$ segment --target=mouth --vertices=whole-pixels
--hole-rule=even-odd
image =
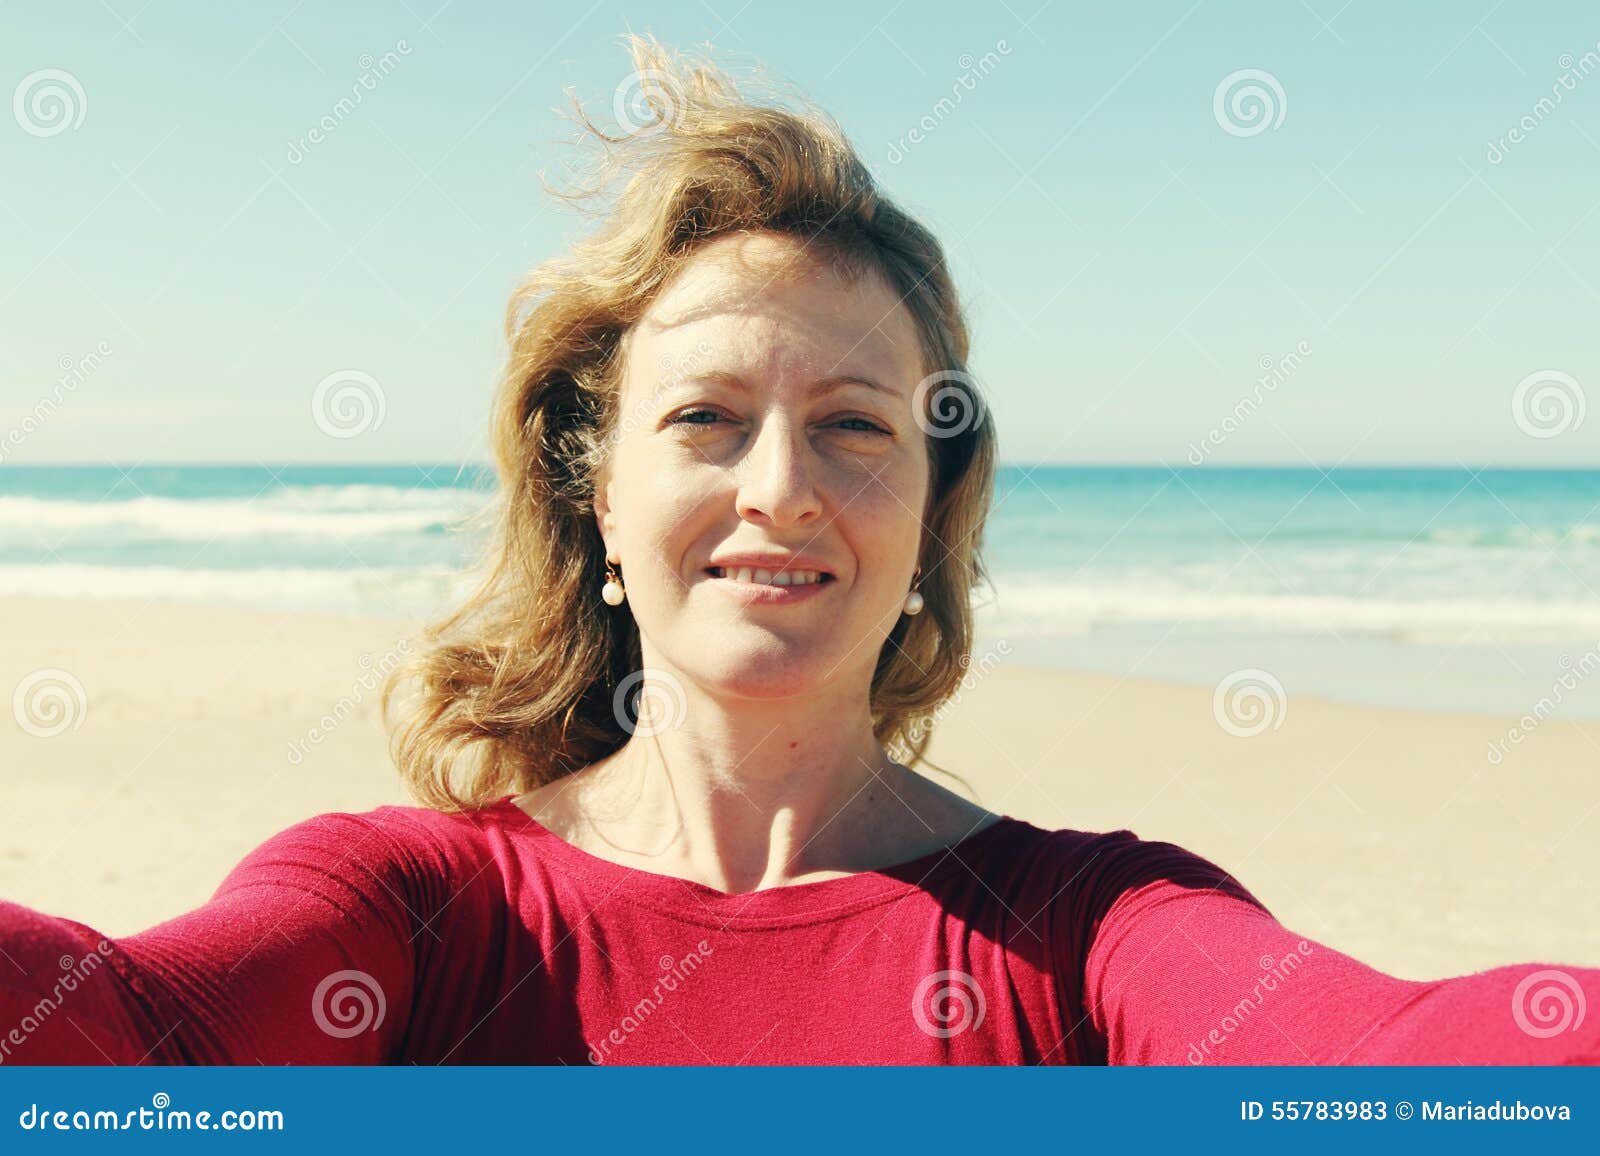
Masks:
[[[748,566],[713,567],[705,568],[704,573],[711,578],[734,585],[754,588],[797,589],[823,586],[837,581],[834,575],[825,571],[805,570],[771,570]]]

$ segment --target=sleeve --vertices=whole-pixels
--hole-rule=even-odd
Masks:
[[[1111,1064],[1535,1064],[1592,1064],[1600,1062],[1600,1017],[1586,1016],[1587,995],[1600,993],[1600,969],[1529,962],[1431,982],[1398,979],[1284,927],[1237,880],[1214,864],[1174,844],[1141,841],[1127,830],[1101,837],[1079,868],[1072,917],[1084,953],[1083,1006]]]
[[[406,906],[405,856],[385,831],[357,814],[331,813],[302,821],[272,836],[243,859],[204,906],[133,935],[113,939],[75,921],[0,900],[0,1050],[0,1062],[16,1064],[351,1064],[385,1062],[397,1052],[412,1001],[414,917]]]

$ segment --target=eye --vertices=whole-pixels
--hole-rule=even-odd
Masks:
[[[702,409],[686,409],[668,418],[667,424],[710,425],[712,421],[698,421],[689,419],[708,418],[714,421],[720,418],[720,414],[713,410],[701,408]]]
[[[711,426],[722,419],[722,415],[714,409],[700,407],[684,409],[666,419],[666,425]],[[890,432],[868,419],[860,417],[847,417],[836,420],[833,425],[844,428],[847,423],[857,423],[854,427],[846,428],[844,432],[892,436]]]
[[[861,429],[852,429],[846,432],[875,433],[888,435],[888,431],[867,419],[859,417],[842,418],[837,424],[841,425],[847,422],[855,422],[867,428]]]

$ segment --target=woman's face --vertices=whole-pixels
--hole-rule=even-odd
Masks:
[[[700,249],[665,287],[626,339],[617,438],[597,490],[596,511],[610,557],[619,560],[629,605],[641,631],[646,664],[661,663],[707,686],[750,697],[787,698],[834,679],[870,678],[885,639],[899,618],[917,563],[931,465],[924,433],[913,415],[913,394],[924,373],[914,320],[899,298],[877,274],[853,283],[804,255],[799,242],[776,233],[723,236]],[[823,571],[817,585],[762,585],[763,568],[780,580]],[[742,581],[738,558],[755,553],[789,561],[758,566]]]

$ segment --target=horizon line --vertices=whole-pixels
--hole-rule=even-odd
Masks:
[[[1193,464],[1187,462],[1173,463],[1157,460],[1124,460],[1118,461],[1000,460],[996,466],[1001,469],[1162,469],[1195,473],[1224,470],[1300,470],[1331,473],[1356,469],[1381,470],[1423,469],[1465,471],[1508,470],[1600,472],[1600,465],[1574,462],[1528,463],[1486,463],[1391,460],[1352,463],[1342,461],[1327,465],[1311,461],[1289,462],[1285,461]],[[70,469],[107,468],[125,471],[153,468],[193,468],[197,469],[256,468],[272,469],[303,468],[383,469],[388,468],[475,469],[493,472],[493,463],[479,460],[403,459],[376,461],[334,460],[282,460],[274,462],[257,459],[225,460],[160,460],[121,462],[104,460],[82,461],[0,463],[0,474],[6,469]]]

